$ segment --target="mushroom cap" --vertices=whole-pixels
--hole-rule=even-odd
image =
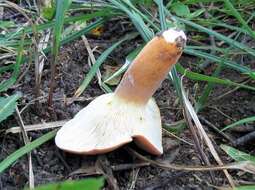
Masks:
[[[160,114],[159,110],[154,100],[152,99],[145,105],[136,104],[120,98],[113,93],[109,93],[100,96],[93,100],[89,105],[84,108],[72,119],[65,124],[57,133],[55,140],[56,145],[60,148],[66,151],[81,154],[94,155],[109,152],[121,146],[134,140],[136,144],[146,151],[152,154],[159,155],[163,153],[162,144],[162,132]]]
[[[163,31],[162,35],[166,41],[166,42],[171,43],[177,43],[178,39],[180,39],[181,38],[184,43],[182,44],[182,48],[184,47],[186,42],[187,38],[185,34],[182,30],[174,29],[175,28],[170,28],[170,29]]]

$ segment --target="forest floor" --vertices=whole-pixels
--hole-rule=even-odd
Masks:
[[[194,146],[193,138],[187,126],[176,134],[180,138],[175,138],[171,133],[164,131],[163,136],[164,154],[158,157],[152,156],[142,151],[132,143],[104,155],[98,156],[85,156],[70,154],[58,149],[52,139],[32,152],[32,163],[36,185],[68,179],[77,179],[104,175],[108,177],[106,189],[112,189],[115,184],[121,189],[144,189],[148,190],[157,189],[213,189],[217,186],[229,185],[223,171],[207,172],[189,172],[164,169],[151,165],[135,156],[127,147],[129,147],[153,160],[187,166],[201,166],[202,162],[199,155]],[[95,77],[83,94],[71,104],[66,104],[66,97],[71,97],[90,68],[87,62],[88,53],[82,40],[77,40],[60,48],[59,61],[57,66],[56,85],[53,98],[53,108],[49,109],[47,102],[50,76],[50,59],[46,61],[41,83],[41,96],[36,100],[34,90],[35,83],[34,74],[34,69],[31,67],[20,81],[15,86],[8,90],[8,93],[21,92],[23,96],[18,106],[22,112],[21,116],[25,125],[30,125],[70,119],[96,97],[104,93],[100,88]],[[198,114],[207,133],[215,145],[216,149],[224,163],[228,163],[232,160],[219,148],[219,144],[230,144],[243,135],[255,130],[253,124],[235,128],[225,133],[230,139],[225,138],[215,131],[210,124],[219,129],[239,119],[255,115],[255,92],[243,89],[235,89],[216,85],[206,107]],[[163,126],[168,126],[183,119],[182,109],[179,103],[173,86],[167,78],[154,95],[155,100],[160,108]],[[7,190],[21,189],[28,184],[28,159],[25,155],[0,175],[0,189]],[[5,133],[6,129],[19,125],[18,118],[14,115],[1,123],[0,144],[0,160],[5,158],[24,144],[21,134]],[[102,66],[101,71],[103,78],[110,68],[117,68],[125,62],[124,56],[142,42],[140,38],[137,38],[119,47]],[[101,37],[87,36],[91,48],[97,47],[97,51],[101,52],[108,47],[115,41],[116,37],[114,31],[104,32]],[[200,94],[203,83],[198,84],[184,77],[183,83],[191,101]],[[232,170],[230,173],[236,182],[255,182],[255,176],[250,174]],[[220,76],[236,81],[243,82],[246,78],[233,70],[223,69]],[[193,66],[198,60],[194,57],[184,54],[179,62],[194,71]],[[254,142],[248,142],[236,147],[241,150],[254,154]],[[28,136],[32,141],[50,130],[28,131]],[[210,64],[204,72],[209,75],[215,69]],[[217,164],[207,150],[208,157],[213,165]],[[255,62],[251,60],[249,65],[255,69]],[[255,86],[254,81],[249,81],[248,85]],[[125,164],[129,164],[127,168],[120,168]],[[22,71],[26,71],[25,65]],[[96,57],[100,54],[95,52]],[[116,86],[112,86],[113,91]],[[110,26],[106,28],[114,28]]]

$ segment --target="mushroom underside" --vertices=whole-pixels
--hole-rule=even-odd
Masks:
[[[91,102],[88,106],[84,108],[71,120],[66,123],[58,132],[55,139],[56,145],[63,150],[70,152],[84,154],[99,154],[111,151],[125,144],[131,142],[134,138],[134,141],[139,147],[152,154],[159,155],[163,153],[162,146],[162,132],[160,114],[158,107],[153,99],[150,99],[146,105],[141,105],[132,103],[119,98],[113,93],[109,93],[100,96]]]

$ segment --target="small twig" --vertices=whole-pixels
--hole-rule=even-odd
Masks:
[[[208,108],[210,108],[214,109],[225,117],[233,121],[235,121],[233,118],[226,114],[218,108],[215,106],[208,106]]]
[[[238,32],[235,31],[233,32],[226,36],[229,38],[233,38]],[[221,41],[216,44],[219,46],[221,46],[227,42],[224,40]]]
[[[48,106],[52,108],[53,104],[53,94],[55,86],[56,81],[55,80],[56,70],[56,66],[58,58],[58,56],[57,55],[53,55],[53,56],[51,60],[51,66],[50,71],[51,69],[50,82],[49,89],[48,102]]]
[[[96,168],[100,171],[101,169],[101,171],[105,177],[107,181],[109,186],[110,186],[110,189],[117,190],[119,190],[120,189],[117,183],[117,181],[114,176],[109,162],[106,156],[104,155],[100,155],[97,160],[96,164]]]
[[[6,0],[5,3],[6,4],[1,4],[2,6],[11,7],[9,8],[14,8],[16,10],[30,22],[30,24],[33,24],[31,18],[25,13],[29,13],[29,11],[25,9],[22,8],[16,4],[10,1],[8,1]]]
[[[39,130],[50,129],[59,127],[63,125],[68,121],[66,120],[62,120],[60,121],[52,122],[39,124],[29,125],[24,126],[23,129],[23,130],[27,132],[28,131],[35,131]],[[6,134],[9,133],[18,133],[22,132],[21,128],[19,127],[13,127],[11,128],[7,130],[6,129]]]
[[[242,88],[238,86],[236,87],[233,89],[232,89],[221,95],[216,97],[216,98],[213,99],[213,101],[216,101],[224,97],[225,96],[226,96],[236,91],[240,88]],[[247,80],[241,83],[242,85],[246,84],[252,80],[250,79]]]
[[[135,186],[137,179],[140,169],[140,168],[133,170],[132,173],[132,177],[130,187],[126,190],[134,190],[135,188]]]
[[[1,53],[0,60],[6,59],[9,58],[14,57],[18,54],[16,53],[4,53],[6,54]],[[0,8],[1,8],[1,7],[0,6]],[[1,19],[0,18],[0,20],[1,20]],[[14,61],[14,63],[15,63],[15,62]]]
[[[66,168],[68,173],[72,173],[70,172],[72,171],[70,167],[65,160],[61,154],[58,148],[56,148],[56,150],[54,152],[56,155],[60,160],[63,164],[65,168]]]
[[[40,14],[39,9],[38,9],[36,0],[33,0],[33,4],[37,13]]]
[[[72,102],[78,102],[91,101],[95,98],[93,97],[87,97],[89,98],[83,97],[68,98],[64,97],[61,97],[57,98],[53,98],[54,101],[61,101],[68,102],[72,100]],[[38,102],[43,103],[47,102],[47,95],[43,96],[41,96],[32,100],[29,102],[21,109],[20,113],[21,113],[31,105],[35,104],[35,102],[40,101]]]
[[[233,143],[234,146],[239,146],[244,145],[250,141],[254,140],[255,138],[255,131],[254,131],[252,132],[251,132],[235,140]]]
[[[42,73],[44,65],[45,58],[46,58],[42,51],[44,49],[47,47],[47,44],[50,38],[50,34],[51,34],[50,30],[47,30],[45,35],[39,40],[38,49],[38,54],[40,51],[41,55],[39,55],[38,59],[35,60],[35,87],[36,97],[39,97],[40,95],[40,88]]]
[[[216,132],[218,133],[232,144],[234,143],[233,139],[231,138],[223,132],[220,130],[213,124],[203,117],[201,116],[199,116],[199,119],[202,121]]]
[[[89,59],[88,62],[90,65],[91,67],[90,61],[91,61],[93,65],[97,62],[96,61],[95,57],[93,53],[93,50],[92,50],[88,41],[86,37],[84,36],[86,35],[83,35],[81,36],[86,48],[89,55]],[[98,70],[97,73],[97,77],[99,85],[100,87],[102,83],[100,70]],[[80,30],[80,26],[77,26],[77,29]]]
[[[27,134],[25,130],[25,126],[19,111],[18,107],[16,105],[16,112],[19,120],[20,126],[20,130],[21,130],[25,145],[29,143],[30,141]],[[30,151],[28,154],[29,171],[29,188],[32,189],[34,188],[34,176],[32,162],[32,156]]]
[[[163,133],[168,134],[166,135],[171,136],[189,145],[194,146],[194,144],[187,141],[181,138],[174,134],[163,128]]]
[[[4,19],[3,18],[4,12],[4,7],[1,7],[0,5],[0,20]]]
[[[150,163],[150,166],[159,167],[163,169],[171,170],[188,171],[192,172],[197,171],[215,171],[231,169],[242,169],[236,165],[238,164],[236,163],[232,163],[225,165],[207,166],[191,166],[181,165],[171,164],[164,162],[160,162],[152,160],[142,155],[130,148],[126,147],[125,149],[131,154],[141,160]],[[252,170],[246,171],[249,172],[253,173],[255,172],[252,167]]]
[[[200,156],[204,163],[205,164],[208,166],[212,165],[211,164],[207,156],[203,150],[203,148],[201,146],[202,142],[203,142],[201,138],[202,138],[200,135],[200,139],[198,135],[199,133],[196,132],[196,129],[191,120],[191,118],[188,111],[186,107],[184,105],[184,116],[187,121],[189,127],[195,144],[195,149],[196,147],[197,151],[200,155]],[[214,177],[215,179],[215,174],[211,171],[210,170],[210,174],[212,182],[215,183]]]
[[[143,167],[148,166],[151,164],[148,162],[140,162],[142,163],[137,163],[123,164],[112,166],[111,167],[113,171],[120,171],[133,169]]]
[[[183,98],[185,108],[188,112],[195,124],[194,126],[196,127],[198,132],[203,139],[205,143],[209,149],[212,155],[216,161],[219,165],[223,165],[223,163],[212,142],[205,131],[192,105],[186,96],[185,91],[181,83],[182,94],[182,98]],[[235,186],[232,177],[227,170],[224,169],[223,171],[231,186],[232,187],[234,188]]]

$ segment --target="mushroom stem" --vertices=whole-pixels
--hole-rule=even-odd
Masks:
[[[114,94],[126,100],[134,102],[140,104],[146,104],[152,96],[166,76],[167,74],[180,57],[186,41],[186,37],[182,31],[172,30],[168,30],[162,33],[161,33],[151,40],[143,49],[132,63],[127,71],[124,75],[122,79]]]

